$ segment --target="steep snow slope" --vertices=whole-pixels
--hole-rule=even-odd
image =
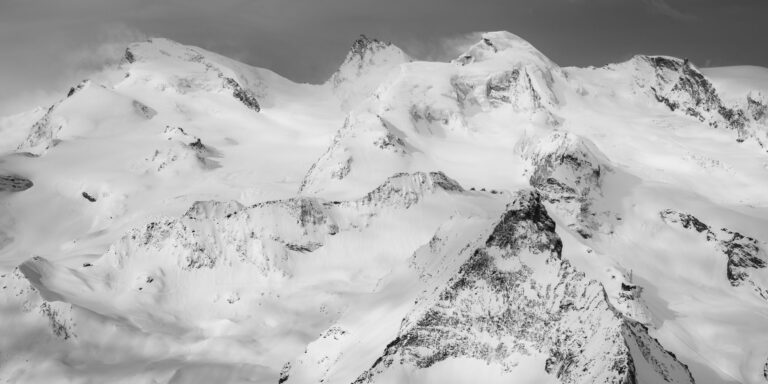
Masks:
[[[647,55],[599,68],[561,68],[519,36],[492,31],[450,63],[415,61],[395,46],[362,36],[355,42],[340,69],[323,85],[297,85],[267,70],[254,68],[203,50],[160,39],[129,45],[122,64],[78,85],[55,105],[2,120],[0,129],[16,140],[0,159],[0,253],[2,310],[14,332],[0,336],[0,361],[0,377],[21,382],[79,381],[352,383],[508,381],[570,383],[763,383],[768,361],[768,153],[768,102],[758,68],[700,69],[685,59]]]
[[[357,103],[371,94],[391,72],[395,72],[401,64],[413,61],[410,57],[397,47],[388,42],[384,42],[361,35],[353,44],[350,51],[339,68],[328,81],[343,107],[348,110],[355,107]]]
[[[57,258],[76,258],[79,264],[99,254],[129,228],[145,222],[150,215],[182,214],[194,200],[215,198],[240,200],[247,203],[291,195],[312,159],[321,153],[328,137],[343,118],[329,87],[294,84],[269,71],[247,66],[197,48],[187,47],[161,38],[128,46],[124,63],[99,76],[112,81],[104,83],[86,81],[72,88],[62,100],[49,108],[33,123],[19,117],[7,130],[27,131],[26,138],[16,143],[19,151],[2,156],[3,170],[33,180],[35,187],[22,194],[13,194],[3,199],[1,208],[6,221],[14,223],[0,229],[16,240],[0,249],[0,262],[8,268],[33,255]],[[47,233],[45,243],[38,240],[39,233]],[[52,221],[51,217],[66,217],[66,222]]]

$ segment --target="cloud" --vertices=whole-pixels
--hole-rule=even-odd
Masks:
[[[109,66],[117,64],[123,56],[126,47],[129,43],[146,40],[148,36],[137,30],[122,24],[111,24],[102,27],[97,40],[92,43],[80,46],[72,50],[68,51],[64,59],[67,64],[69,70],[74,74],[89,74]]]
[[[148,39],[144,33],[120,23],[110,23],[75,33],[71,36],[83,37],[76,40],[55,36],[33,45],[28,41],[8,43],[6,49],[18,53],[16,60],[25,63],[27,67],[1,67],[0,79],[6,86],[15,91],[0,95],[0,116],[18,113],[40,106],[46,106],[62,98],[69,87],[108,67],[118,64],[128,43]]]
[[[684,21],[692,21],[697,19],[696,16],[686,13],[682,12],[677,9],[672,7],[666,0],[643,0],[648,7],[654,12],[677,20]]]
[[[469,49],[469,47],[480,41],[482,32],[471,32],[467,33],[450,35],[445,37],[439,37],[435,39],[410,39],[401,43],[401,48],[416,59],[434,61],[449,61],[455,59]]]

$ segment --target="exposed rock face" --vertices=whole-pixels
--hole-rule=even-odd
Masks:
[[[361,37],[354,41],[350,50],[341,66],[332,76],[329,81],[345,109],[350,109],[372,94],[375,90],[390,73],[396,70],[402,64],[412,61],[410,57],[397,47],[388,42],[384,42],[361,35]]]
[[[728,128],[736,131],[738,135],[738,141],[743,141],[751,135],[747,127],[747,116],[743,110],[731,108],[724,104],[711,82],[691,63],[687,60],[669,57],[655,56],[638,56],[631,60],[641,67],[649,67],[652,71],[651,79],[638,79],[640,83],[650,81],[649,89],[656,100],[664,104],[672,111],[679,111],[711,126]]]
[[[137,60],[136,59],[133,53],[130,49],[131,48],[126,48],[124,55],[124,60],[128,63],[130,64],[135,62]]]
[[[39,156],[43,154],[58,143],[54,136],[64,127],[64,122],[53,114],[57,105],[52,105],[48,110],[43,117],[33,124],[28,135],[24,141],[19,146],[17,150],[27,152]]]
[[[524,191],[515,195],[514,199],[483,243],[473,251],[468,250],[469,257],[458,268],[441,289],[425,292],[401,324],[397,337],[383,347],[383,353],[353,382],[358,383],[391,382],[393,372],[417,373],[424,370],[439,370],[440,362],[455,359],[471,359],[481,361],[491,369],[497,367],[511,375],[521,356],[548,356],[540,369],[563,383],[621,383],[654,382],[693,383],[692,378],[687,368],[648,334],[647,328],[624,317],[610,305],[600,284],[589,280],[561,258],[562,243],[555,232],[555,224],[546,211],[537,192]],[[291,382],[290,364],[281,375],[281,382]],[[323,360],[325,364],[320,373],[333,370],[333,360]],[[336,332],[334,338],[341,340],[348,336],[344,332]],[[440,246],[430,244],[430,249],[439,252]],[[324,377],[317,377],[315,382],[324,382]]]
[[[747,95],[747,112],[750,117],[755,121],[764,123],[768,118],[768,103],[763,95],[759,92],[754,92]]]
[[[340,182],[353,172],[358,175],[364,173],[368,167],[382,166],[390,168],[389,175],[398,171],[399,166],[405,163],[416,149],[408,141],[403,133],[382,117],[367,113],[360,112],[349,114],[342,127],[337,133],[328,149],[310,168],[301,183],[299,192],[303,194],[311,194],[322,190],[332,184]],[[356,156],[366,156],[369,161],[359,165],[355,161]],[[373,165],[371,160],[375,158],[382,160]]]
[[[71,87],[67,94],[67,98],[72,96],[76,93],[81,90],[89,84],[91,82],[88,80],[86,80],[73,87]]]
[[[447,192],[464,192],[463,187],[456,181],[448,177],[443,172],[417,172],[412,174],[404,173],[397,174],[387,179],[383,184],[372,191],[362,198],[349,203],[354,205],[361,206],[373,207],[385,205],[407,208],[419,202],[424,195],[433,193],[441,190]]]
[[[559,125],[560,119],[552,112],[559,104],[559,100],[554,90],[555,77],[561,76],[559,67],[521,38],[507,33],[486,33],[480,42],[475,45],[453,62],[466,66],[476,63],[480,65],[487,61],[510,62],[502,66],[508,69],[483,76],[472,74],[455,76],[451,81],[459,102],[466,110],[478,106],[484,110],[510,104],[516,111],[535,117],[542,117],[543,121],[550,125]]]
[[[71,340],[77,338],[75,322],[73,321],[72,304],[56,301],[46,301],[17,266],[10,273],[0,274],[0,290],[4,293],[0,297],[4,301],[0,303],[6,305],[11,304],[21,308],[21,315],[29,318],[33,323],[45,324],[45,329],[50,333],[51,337],[60,340]]]
[[[26,190],[33,186],[33,182],[25,178],[18,176],[6,175],[8,176],[0,176],[0,192],[8,191],[9,192],[18,192]]]
[[[583,238],[591,237],[600,227],[591,208],[595,199],[601,196],[601,186],[604,176],[609,170],[607,159],[594,144],[585,139],[564,131],[555,131],[532,142],[524,143],[522,149],[524,159],[529,162],[530,184],[539,191],[546,200],[555,206],[573,220],[570,224]]]
[[[163,147],[156,149],[152,155],[144,160],[149,164],[149,170],[160,172],[166,172],[170,170],[183,171],[185,167],[191,167],[205,169],[213,169],[218,167],[219,165],[215,158],[220,156],[219,152],[205,145],[199,137],[186,133],[183,128],[179,127],[165,126],[164,135],[168,141]]]
[[[706,240],[717,244],[717,249],[728,259],[726,275],[731,285],[735,287],[746,284],[752,287],[754,291],[764,299],[768,301],[768,289],[756,281],[752,276],[753,271],[768,267],[768,257],[764,249],[765,245],[753,238],[725,228],[714,230],[709,226],[690,214],[668,209],[660,212],[661,219],[669,224],[678,225],[685,229],[692,230],[705,235]]]
[[[256,98],[253,93],[249,90],[245,89],[235,80],[226,76],[224,79],[224,84],[225,88],[231,89],[233,97],[234,97],[250,109],[259,112],[261,108]]]
[[[554,81],[551,74],[530,66],[521,66],[517,68],[497,73],[484,78],[460,77],[454,77],[451,82],[456,92],[457,100],[462,107],[471,111],[471,107],[479,107],[484,110],[510,104],[515,111],[528,114],[532,117],[543,116],[546,123],[553,126],[559,124],[559,120],[552,111],[558,105],[559,101],[551,89]]]

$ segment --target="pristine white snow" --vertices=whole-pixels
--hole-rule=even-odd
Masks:
[[[563,243],[562,258],[603,286],[608,301],[623,316],[646,325],[650,336],[687,366],[697,383],[763,383],[768,355],[768,301],[754,287],[768,287],[768,268],[749,268],[744,282],[735,287],[726,275],[728,259],[722,244],[693,229],[663,220],[659,213],[668,209],[693,215],[727,241],[726,229],[755,239],[757,259],[768,260],[768,120],[752,114],[768,102],[768,69],[753,66],[701,69],[725,107],[747,111],[744,135],[731,128],[720,111],[696,104],[678,78],[695,78],[698,69],[642,56],[601,68],[561,68],[517,35],[493,31],[451,63],[416,61],[393,45],[361,37],[331,80],[321,85],[296,84],[271,72],[164,39],[132,44],[123,62],[62,93],[61,102],[0,119],[0,176],[13,175],[31,180],[35,186],[22,192],[0,191],[0,379],[10,382],[155,382],[159,383],[276,382],[286,362],[291,383],[350,383],[371,367],[417,307],[414,302],[444,288],[473,250],[482,245],[517,191],[533,186],[540,190]],[[444,360],[423,371],[397,365],[374,382],[468,382],[479,379],[468,371],[482,371],[486,382],[561,382],[544,370],[547,354],[512,356],[519,364],[509,371],[468,356]],[[701,119],[681,108],[673,111],[657,97],[697,110]],[[518,257],[540,272],[547,267],[524,253]],[[505,259],[501,269],[518,269],[517,259]],[[627,299],[627,285],[640,287],[637,296]],[[636,369],[650,372],[656,368],[638,363]],[[438,253],[433,239],[443,239]]]

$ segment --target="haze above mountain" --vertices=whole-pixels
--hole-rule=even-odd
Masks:
[[[355,41],[339,69],[323,84],[297,84],[274,72],[160,37],[128,45],[120,63],[74,85],[54,104],[0,119],[0,313],[0,378],[7,382],[290,383],[463,383],[471,381],[541,383],[764,383],[768,378],[768,100],[768,69],[760,67],[699,68],[687,59],[642,55],[602,67],[561,67],[522,38],[507,32],[488,32],[449,62],[417,60],[393,44],[362,36]]]

